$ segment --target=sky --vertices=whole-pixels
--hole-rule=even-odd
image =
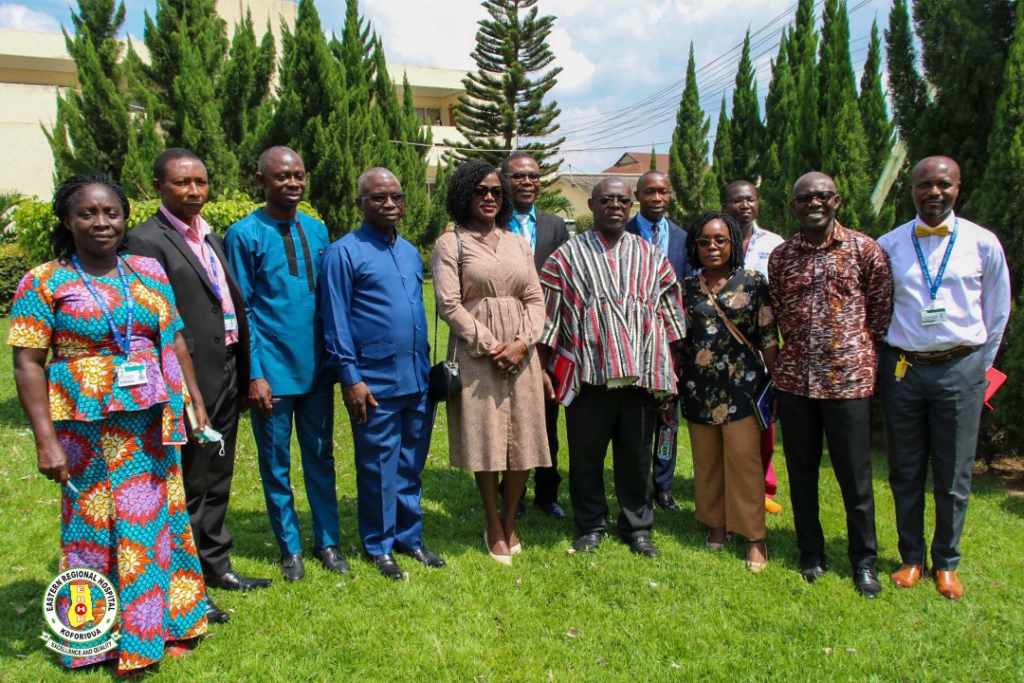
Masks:
[[[776,55],[780,31],[795,18],[796,0],[538,0],[539,12],[557,17],[548,42],[562,71],[547,98],[557,101],[562,113],[557,119],[567,140],[562,144],[563,171],[599,172],[612,165],[625,151],[650,152],[653,145],[659,153],[667,152],[684,83],[689,44],[693,42],[702,106],[710,118],[713,137],[724,93],[730,113],[732,88],[745,30],[750,29],[759,90],[763,101],[770,78],[770,59]],[[477,22],[488,16],[479,0],[446,0],[434,4],[417,0],[364,0],[359,8],[383,41],[388,63],[472,70]],[[19,3],[0,0],[0,28],[59,32],[62,25],[69,28],[72,0],[23,0]],[[850,0],[851,52],[858,79],[866,55],[872,20],[885,29],[892,0]],[[127,10],[126,33],[141,40],[144,11],[154,14],[155,0],[125,0]],[[318,0],[317,5],[325,30],[340,33],[346,4],[341,0]],[[821,0],[816,8],[820,20]]]

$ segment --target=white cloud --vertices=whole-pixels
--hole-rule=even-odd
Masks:
[[[61,29],[60,24],[53,16],[44,12],[34,10],[23,5],[10,3],[0,3],[0,28],[51,33],[59,33]]]
[[[549,38],[549,45],[556,59],[552,66],[561,66],[563,70],[558,77],[558,84],[561,90],[568,91],[578,90],[589,84],[597,69],[596,65],[581,51],[573,48],[571,36],[562,28],[553,28]]]

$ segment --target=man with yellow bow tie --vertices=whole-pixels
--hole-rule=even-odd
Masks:
[[[891,259],[895,291],[893,316],[879,360],[879,377],[888,446],[889,480],[894,495],[902,566],[890,576],[895,586],[912,588],[926,571],[924,521],[926,479],[930,465],[934,484],[935,528],[931,546],[931,561],[938,592],[950,600],[960,599],[964,589],[956,573],[960,557],[958,545],[964,525],[986,383],[985,374],[994,361],[1010,312],[1010,283],[1003,249],[993,233],[953,213],[960,186],[960,169],[956,162],[945,156],[923,158],[914,169],[911,188],[918,216],[877,240]]]

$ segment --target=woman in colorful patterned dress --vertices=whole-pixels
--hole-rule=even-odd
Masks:
[[[736,220],[718,212],[708,212],[695,221],[688,232],[687,248],[690,264],[699,274],[683,281],[685,313],[690,326],[683,347],[681,369],[681,414],[687,420],[693,458],[696,518],[709,528],[705,546],[711,551],[722,549],[729,531],[747,538],[747,569],[757,572],[766,567],[764,484],[760,453],[761,430],[753,411],[752,399],[765,380],[765,370],[772,372],[778,348],[778,334],[766,279],[760,273],[743,269],[742,232]],[[726,316],[739,335],[735,334],[722,319]]]
[[[182,380],[188,386],[200,427],[209,425],[184,342],[171,288],[159,263],[149,258],[121,255],[126,245],[124,224],[130,207],[121,187],[105,176],[73,176],[59,186],[52,202],[58,222],[51,235],[56,258],[26,273],[14,298],[8,343],[14,347],[15,378],[20,399],[35,434],[39,472],[63,485],[60,569],[85,566],[105,573],[117,589],[121,609],[117,627],[121,634],[116,650],[91,658],[63,658],[66,665],[74,668],[116,656],[118,674],[127,674],[185,651],[188,642],[207,629],[205,587],[186,510],[178,445],[185,442]],[[57,614],[66,615],[66,599]]]

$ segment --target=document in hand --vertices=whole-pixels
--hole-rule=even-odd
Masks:
[[[988,382],[985,393],[985,406],[991,409],[995,409],[989,402],[992,397],[1005,382],[1007,378],[1005,374],[991,366],[986,373],[986,378]]]
[[[562,347],[557,347],[552,354],[547,369],[552,373],[554,380],[556,400],[566,406],[570,404],[575,395],[573,384],[576,374],[577,363],[574,354]]]

